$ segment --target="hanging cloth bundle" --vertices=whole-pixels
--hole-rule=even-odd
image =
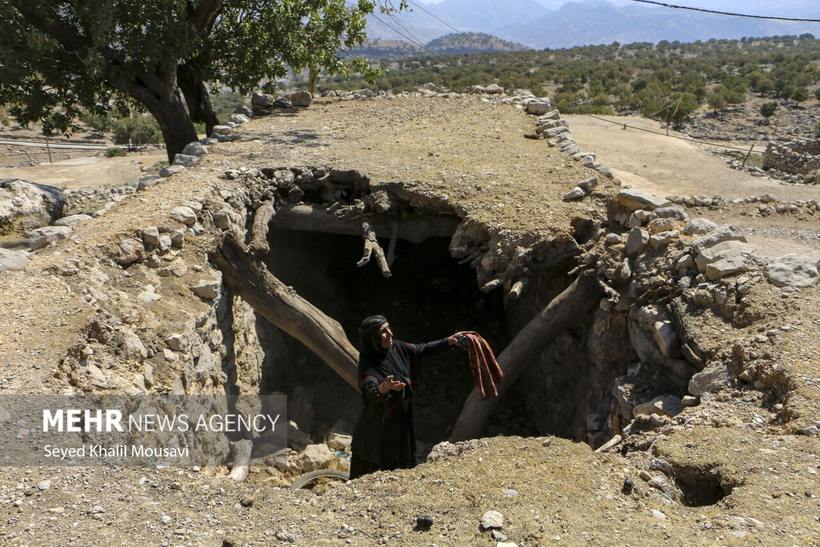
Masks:
[[[486,399],[488,395],[485,389],[486,385],[489,389],[489,394],[498,397],[498,387],[503,379],[503,373],[488,342],[475,331],[464,332],[460,342],[468,352],[470,368],[473,374],[475,385],[482,399]]]

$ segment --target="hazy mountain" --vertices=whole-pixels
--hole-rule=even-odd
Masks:
[[[581,3],[569,2],[556,11],[522,25],[513,25],[496,30],[496,34],[503,38],[520,42],[536,48],[553,48],[589,44],[606,44],[615,41],[623,43],[642,41],[657,42],[662,40],[683,41],[706,40],[712,38],[740,38],[744,36],[763,36],[781,34],[798,34],[818,30],[814,24],[784,23],[761,20],[729,17],[662,8],[645,7],[636,4],[617,6],[600,0]]]
[[[368,37],[426,43],[436,38],[453,33],[453,29],[441,20],[464,32],[485,32],[510,41],[536,48],[568,47],[587,44],[626,43],[640,41],[691,41],[715,38],[739,38],[745,36],[765,36],[811,32],[820,36],[820,25],[808,23],[789,23],[714,15],[684,10],[650,6],[625,0],[577,0],[569,2],[565,0],[444,0],[437,3],[423,5],[424,10],[411,6],[411,11],[404,11],[390,16],[378,13],[368,19]],[[755,14],[820,18],[820,0],[783,0],[777,3],[765,0],[677,0],[680,4]],[[434,17],[423,10],[433,13]]]

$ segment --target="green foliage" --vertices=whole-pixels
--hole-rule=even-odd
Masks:
[[[375,0],[358,0],[350,5],[344,0],[113,0],[7,0],[0,3],[0,104],[12,104],[11,113],[23,124],[40,121],[49,132],[69,133],[75,128],[73,121],[84,111],[95,112],[101,109],[129,110],[129,103],[136,103],[156,116],[165,118],[166,132],[185,139],[194,131],[191,123],[181,123],[180,116],[187,116],[178,99],[177,73],[183,66],[195,72],[198,83],[217,82],[246,94],[261,82],[285,75],[289,68],[298,71],[309,66],[323,69],[327,73],[349,73],[351,69],[371,78],[376,72],[361,58],[346,64],[337,54],[338,48],[352,48],[364,42],[365,16],[375,8]]]
[[[109,158],[116,157],[123,157],[127,155],[126,150],[118,147],[111,147],[106,149],[104,153],[105,157]]]
[[[728,104],[728,102],[725,94],[725,90],[719,88],[713,91],[707,95],[707,102],[716,114],[719,111],[724,109]]]
[[[816,88],[818,89],[815,89],[815,96],[816,100],[820,101],[820,88]]]
[[[118,119],[113,125],[113,140],[115,144],[126,145],[130,147],[137,147],[148,144],[159,144],[162,140],[162,136],[158,124],[152,117],[143,115]]]
[[[761,115],[767,120],[774,114],[778,107],[778,102],[768,102],[761,105],[760,110]]]
[[[320,84],[321,89],[356,89],[365,88],[410,92],[420,85],[428,82],[457,91],[466,91],[471,85],[497,82],[506,88],[526,88],[539,95],[545,88],[555,90],[553,100],[561,111],[571,112],[600,107],[596,98],[607,96],[607,106],[618,112],[654,114],[659,111],[677,120],[683,115],[664,108],[676,93],[674,103],[685,94],[692,95],[697,106],[707,102],[716,111],[744,101],[750,92],[764,96],[775,95],[786,98],[802,97],[801,88],[805,89],[819,81],[815,66],[820,60],[820,41],[807,37],[781,36],[740,40],[714,40],[686,44],[677,42],[597,45],[564,49],[507,53],[501,52],[468,55],[430,56],[396,59],[375,84],[369,84],[361,77],[355,76],[348,81],[328,76]],[[683,111],[689,111],[692,105],[687,95]]]

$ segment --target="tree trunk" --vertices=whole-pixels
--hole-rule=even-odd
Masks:
[[[224,283],[235,293],[252,306],[258,314],[302,343],[326,363],[350,385],[358,391],[358,352],[348,340],[340,324],[297,294],[292,288],[287,286],[269,272],[263,262],[250,257],[234,234],[229,233],[215,252],[209,253],[209,260],[222,271]]]
[[[188,143],[198,140],[192,121],[179,94],[176,82],[176,69],[169,70],[158,68],[154,71],[147,71],[128,63],[109,61],[108,72],[111,85],[140,103],[154,116],[160,127],[169,161],[173,162],[174,156],[182,151]]]
[[[161,129],[169,161],[172,163],[175,155],[182,152],[187,144],[199,140],[190,117],[180,97],[174,92],[167,99],[147,108],[155,118]]]
[[[450,437],[450,441],[454,442],[478,437],[483,433],[488,421],[500,398],[531,364],[535,362],[540,354],[558,334],[581,321],[589,309],[599,301],[603,294],[603,290],[594,275],[582,274],[566,289],[556,297],[521,330],[499,356],[497,360],[503,371],[503,380],[498,390],[499,398],[493,397],[482,400],[477,388],[472,391],[465,402]]]
[[[196,123],[204,123],[206,127],[207,136],[211,136],[213,127],[219,124],[218,118],[214,112],[212,106],[207,88],[204,83],[198,70],[188,63],[177,66],[177,77],[179,86],[184,96],[187,107],[192,121]]]

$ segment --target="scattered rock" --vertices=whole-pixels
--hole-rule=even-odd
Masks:
[[[185,166],[177,164],[173,164],[163,168],[159,172],[159,176],[164,178],[169,177],[178,173],[180,173],[186,170]]]
[[[197,221],[197,217],[193,210],[189,207],[185,206],[179,206],[173,208],[170,213],[171,217],[176,220],[188,226],[194,225]]]
[[[633,415],[649,415],[653,414],[662,415],[673,417],[679,414],[683,411],[683,406],[679,397],[670,394],[667,394],[656,397],[648,402],[637,405],[633,409]]]
[[[566,194],[562,197],[563,201],[573,201],[583,199],[586,195],[583,189],[577,186],[575,188]]]
[[[482,530],[500,529],[503,528],[504,519],[503,514],[497,511],[491,510],[484,513],[480,520],[480,526]]]
[[[142,191],[149,187],[156,185],[160,181],[161,181],[163,177],[153,176],[147,176],[139,179],[137,186],[137,191]]]
[[[719,390],[729,384],[729,373],[726,366],[719,362],[713,362],[701,371],[693,375],[689,382],[688,389],[690,394],[696,396],[700,396],[706,393]]]
[[[671,231],[666,231],[652,235],[649,239],[650,246],[654,249],[659,249],[667,246],[673,241],[679,238],[679,233],[676,229]]]
[[[327,441],[327,445],[331,448],[336,450],[345,451],[349,450],[352,442],[352,436],[344,434],[336,433],[331,433],[328,437]]]
[[[294,107],[308,107],[312,104],[313,98],[312,94],[307,91],[297,91],[287,95],[287,98]]]
[[[598,185],[598,181],[597,177],[591,177],[580,181],[577,185],[577,187],[581,188],[584,192],[588,194],[592,192]]]
[[[799,288],[812,286],[817,283],[818,277],[818,269],[816,261],[808,257],[794,254],[790,254],[778,258],[769,263],[766,270],[767,276],[770,282],[779,287],[797,287]]]
[[[641,253],[649,241],[649,233],[642,229],[637,227],[632,229],[629,233],[625,247],[625,251],[628,256],[633,257]]]
[[[320,444],[311,444],[307,445],[297,458],[297,462],[301,469],[306,472],[324,468],[334,459],[334,455],[325,443]]]
[[[114,258],[115,262],[124,267],[130,265],[143,259],[144,255],[144,248],[142,242],[129,238],[125,238],[119,242],[118,254]]]
[[[63,217],[55,221],[54,226],[72,226],[78,223],[90,220],[94,217],[86,214],[76,214]]]
[[[207,300],[212,300],[218,297],[220,293],[221,279],[215,280],[204,280],[190,287],[193,293],[200,297]]]
[[[616,198],[619,204],[630,210],[643,209],[653,210],[657,208],[669,205],[669,201],[667,200],[636,189],[627,188],[620,191]]]
[[[9,271],[21,271],[26,268],[28,261],[28,253],[19,251],[13,251],[8,249],[0,248],[0,272]]]
[[[200,161],[200,157],[193,155],[189,155],[182,153],[177,153],[174,158],[173,165],[181,165],[187,168],[189,168],[195,165]],[[192,144],[200,144],[198,143],[189,143]]]
[[[549,101],[540,101],[536,100],[528,103],[526,109],[527,113],[535,115],[545,115],[550,111],[551,105]]]
[[[160,246],[160,235],[159,231],[157,227],[149,227],[142,230],[141,234],[143,242],[146,248],[152,248]]]
[[[37,483],[37,489],[41,491],[45,491],[49,489],[51,485],[51,480],[46,479],[41,481]]]
[[[45,247],[51,243],[67,238],[71,233],[73,229],[69,226],[46,226],[31,231],[28,240],[29,247],[33,250],[37,250]]]
[[[737,241],[746,242],[746,238],[740,230],[730,225],[721,225],[712,230],[703,237],[695,241],[692,246],[696,253],[700,253],[705,249],[725,241]]]
[[[208,147],[197,141],[187,144],[182,153],[187,156],[191,156],[200,157],[205,156],[208,152]]]

